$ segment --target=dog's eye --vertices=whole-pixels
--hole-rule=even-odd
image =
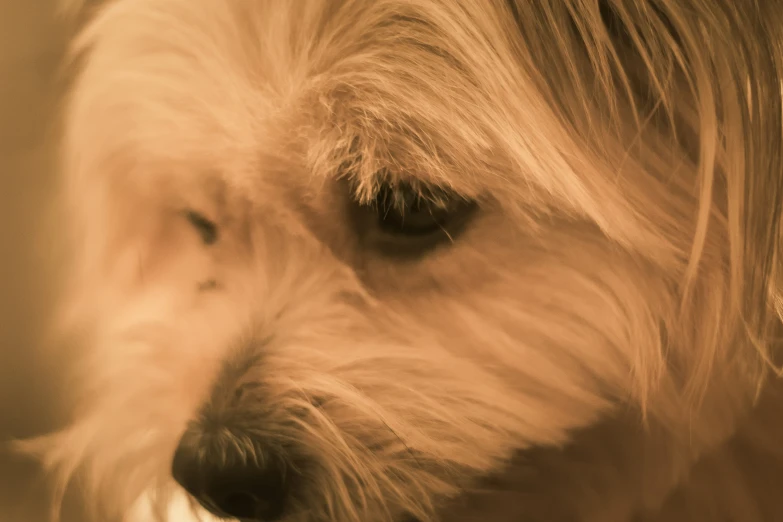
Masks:
[[[216,224],[199,213],[191,210],[185,211],[185,216],[189,223],[195,228],[205,245],[212,245],[218,240],[218,229]]]
[[[398,184],[394,186],[385,184],[380,187],[372,204],[377,215],[379,228],[384,232],[389,234],[407,236],[423,236],[446,231],[449,224],[465,210],[467,202],[453,194],[441,189],[431,189],[417,190],[409,184]]]
[[[359,204],[359,230],[365,243],[391,256],[414,257],[425,253],[441,243],[453,242],[457,236],[464,228],[476,205],[474,201],[465,198],[447,189],[403,182],[386,182],[379,187],[372,200]]]

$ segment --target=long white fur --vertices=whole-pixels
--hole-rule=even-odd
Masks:
[[[290,520],[387,521],[405,513],[430,521],[449,497],[471,496],[474,479],[504,470],[512,457],[531,450],[530,462],[554,471],[549,482],[521,482],[517,507],[491,515],[499,521],[546,515],[571,520],[622,522],[639,513],[664,513],[667,521],[700,519],[666,501],[710,485],[698,466],[714,466],[770,387],[767,377],[779,354],[773,335],[779,328],[777,268],[783,169],[780,88],[783,71],[783,16],[771,6],[741,6],[733,0],[605,0],[624,31],[611,30],[594,1],[402,0],[359,1],[117,0],[101,5],[74,45],[78,74],[67,103],[63,149],[63,184],[70,276],[65,286],[63,330],[71,334],[78,385],[74,421],[60,432],[24,445],[41,456],[62,493],[77,473],[84,476],[89,503],[101,517],[133,512],[131,506],[151,501],[152,514],[181,522],[168,466],[182,432],[210,394],[225,362],[251,346],[265,361],[245,377],[272,390],[256,408],[269,418],[268,437],[296,440],[310,448],[318,463],[305,498],[291,512]],[[351,236],[332,190],[347,161],[360,198],[375,191],[378,171],[446,186],[482,201],[482,209],[463,237],[411,264],[342,246]],[[604,478],[595,481],[601,501],[558,482],[586,471],[566,457],[536,457],[535,448],[590,442],[590,429],[610,433],[630,449],[591,461]],[[219,224],[220,240],[207,248],[181,214],[193,208]],[[470,509],[440,512],[444,520],[468,520]],[[301,215],[302,204],[319,216],[320,229]],[[747,508],[743,522],[760,521],[764,510]],[[753,433],[779,429],[773,421],[753,424]],[[569,512],[542,515],[544,500]],[[214,291],[199,290],[206,281],[218,282]],[[308,399],[329,398],[320,410]]]

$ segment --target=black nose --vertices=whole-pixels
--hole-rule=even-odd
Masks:
[[[202,444],[196,444],[184,437],[175,453],[172,465],[172,473],[175,480],[206,509],[221,518],[234,518],[246,522],[268,522],[278,520],[282,516],[285,506],[286,488],[284,467],[279,460],[267,457],[262,458],[257,452],[248,451],[243,453],[239,448],[216,450],[209,450]]]

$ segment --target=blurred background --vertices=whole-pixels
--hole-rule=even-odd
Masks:
[[[55,398],[64,390],[58,381],[57,362],[43,352],[43,326],[51,305],[53,259],[47,253],[45,237],[40,233],[55,188],[54,133],[64,78],[60,71],[67,36],[65,24],[57,18],[54,8],[55,0],[0,0],[0,246],[3,250],[0,254],[0,522],[45,522],[48,513],[49,501],[46,485],[33,462],[9,454],[5,444],[9,439],[35,435],[57,426],[62,414]],[[63,522],[84,522],[82,517],[72,511],[63,518]]]

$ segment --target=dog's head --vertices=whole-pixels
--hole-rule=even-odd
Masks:
[[[67,110],[64,167],[73,268],[65,306],[71,331],[79,332],[73,359],[79,373],[79,406],[72,426],[42,443],[47,462],[65,484],[78,468],[84,471],[90,493],[113,512],[125,510],[146,490],[164,496],[176,480],[213,512],[253,520],[391,520],[404,514],[427,520],[441,502],[527,447],[564,442],[572,430],[592,424],[619,405],[630,406],[676,430],[687,424],[693,444],[709,444],[715,405],[739,411],[755,391],[771,354],[767,346],[781,206],[781,129],[779,15],[726,0],[561,2],[431,0],[337,1],[116,0],[100,10],[76,44],[82,65]]]

